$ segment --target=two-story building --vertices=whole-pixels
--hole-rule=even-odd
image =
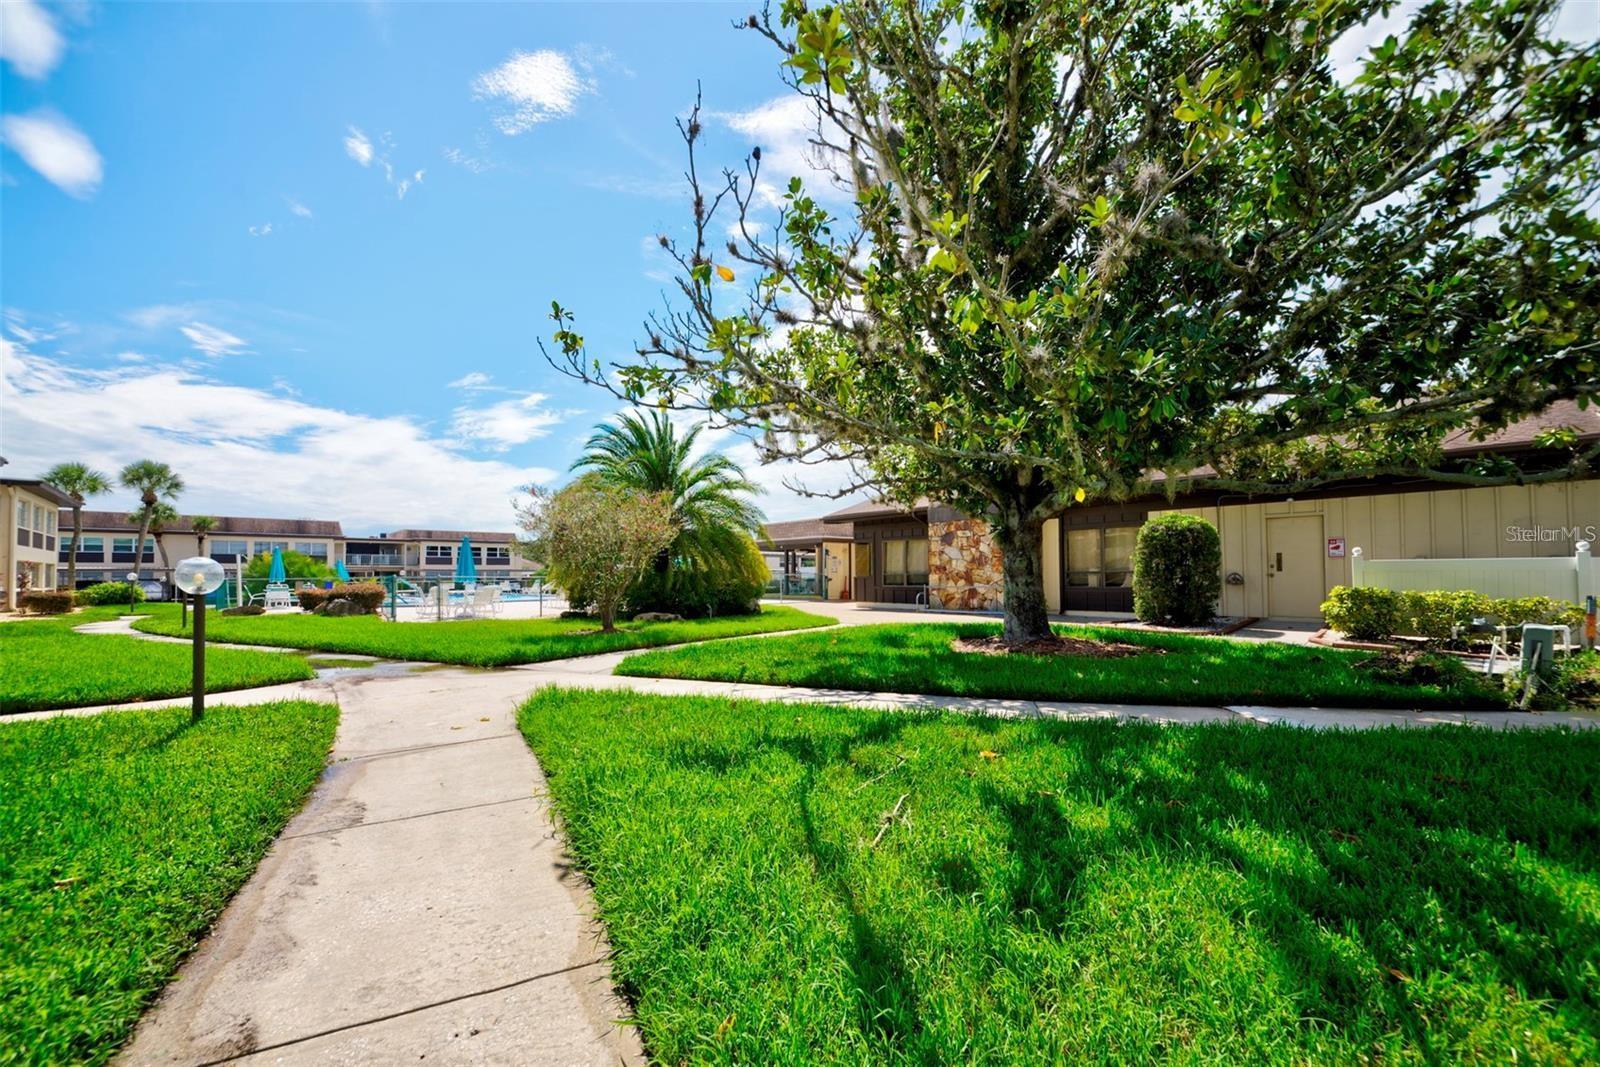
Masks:
[[[417,574],[425,578],[445,578],[460,573],[459,556],[463,538],[468,539],[477,580],[485,582],[516,581],[530,577],[538,567],[517,550],[514,535],[504,532],[408,528],[390,532],[370,543],[387,546],[389,559],[397,555],[403,560],[398,568],[408,574]]]
[[[277,550],[299,552],[331,567],[344,558],[346,541],[340,522],[332,520],[215,516],[215,526],[204,535],[204,554],[223,564],[231,574],[235,565]],[[77,547],[77,583],[80,588],[103,581],[123,581],[129,573],[137,572],[141,582],[163,582],[168,576],[154,536],[147,539],[141,558],[135,559],[138,528],[127,512],[83,511],[83,540]],[[201,554],[201,538],[192,528],[193,516],[180,516],[177,521],[165,525],[159,533],[167,560],[174,564],[184,558]],[[58,523],[66,533],[61,539],[59,561],[63,582],[71,538],[71,511],[61,511]]]
[[[56,563],[60,507],[72,504],[71,498],[40,480],[0,478],[0,506],[5,517],[4,543],[0,548],[0,580],[4,585],[4,605],[6,610],[15,612],[19,595],[26,590],[49,590],[57,587]]]

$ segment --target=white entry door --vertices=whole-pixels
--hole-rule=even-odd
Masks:
[[[1323,521],[1320,515],[1271,517],[1267,519],[1267,556],[1268,612],[1273,617],[1293,619],[1313,619],[1320,616],[1320,607],[1325,595]]]

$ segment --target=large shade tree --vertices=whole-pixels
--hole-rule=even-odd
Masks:
[[[699,108],[679,123],[689,150],[687,229],[660,241],[678,266],[677,293],[647,322],[637,361],[610,367],[588,353],[572,312],[556,304],[553,363],[624,395],[707,409],[756,432],[769,458],[852,458],[897,495],[928,494],[990,519],[1004,560],[1006,636],[1021,641],[1047,633],[1041,558],[1042,523],[1065,508],[1167,487],[1280,490],[1396,471],[1485,484],[1572,475],[1598,458],[1556,430],[1539,464],[1446,464],[1438,442],[1450,428],[1498,426],[1564,398],[1592,398],[1600,323],[1600,228],[1596,222],[1596,148],[1600,141],[1600,51],[1551,38],[1558,0],[1433,0],[1344,70],[1333,47],[1395,5],[1382,0],[988,1],[855,0],[817,9],[789,0],[747,22],[772,45],[814,121],[812,152],[837,189],[825,197],[797,177],[778,190],[763,175],[760,150],[713,179],[697,155],[703,130]]]
[[[761,528],[765,518],[750,496],[760,491],[732,458],[714,451],[696,455],[703,422],[680,431],[665,413],[656,411],[645,414],[626,412],[615,424],[598,427],[573,469],[590,471],[606,484],[626,490],[663,495],[670,501],[676,537],[654,560],[652,590],[662,603],[653,606],[679,611],[686,601],[700,601],[712,591],[742,580],[752,555],[759,557],[751,536]]]
[[[76,561],[82,537],[82,511],[88,497],[102,494],[111,490],[110,480],[103,474],[78,461],[58,464],[45,473],[42,480],[51,485],[71,499],[73,530],[67,561],[68,576],[67,585],[68,590],[76,590]]]
[[[140,506],[128,519],[138,526],[134,557],[136,570],[143,559],[143,549],[153,523],[175,521],[176,515],[170,504],[183,490],[184,484],[181,478],[166,464],[150,460],[140,460],[127,464],[119,474],[119,480],[123,487],[134,490],[139,494]]]

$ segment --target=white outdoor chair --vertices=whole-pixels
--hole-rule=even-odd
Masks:
[[[290,609],[296,606],[296,600],[289,586],[281,583],[272,583],[265,588],[265,606],[267,610],[283,610]]]
[[[419,612],[422,617],[443,620],[446,616],[449,603],[449,590],[444,584],[440,584],[428,591]]]
[[[501,607],[500,591],[498,587],[480,587],[474,591],[470,604],[470,611],[473,616],[488,614],[493,615],[499,615]]]

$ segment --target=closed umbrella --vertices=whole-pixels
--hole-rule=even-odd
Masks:
[[[463,537],[458,553],[457,580],[466,583],[475,583],[477,579],[476,567],[472,552],[470,537]]]
[[[276,584],[286,583],[287,577],[286,570],[281,549],[274,547],[272,560],[269,571],[268,578],[269,583]]]
[[[345,583],[350,583],[352,579],[347,569],[343,560],[337,560],[335,567],[335,571],[338,578]]]

